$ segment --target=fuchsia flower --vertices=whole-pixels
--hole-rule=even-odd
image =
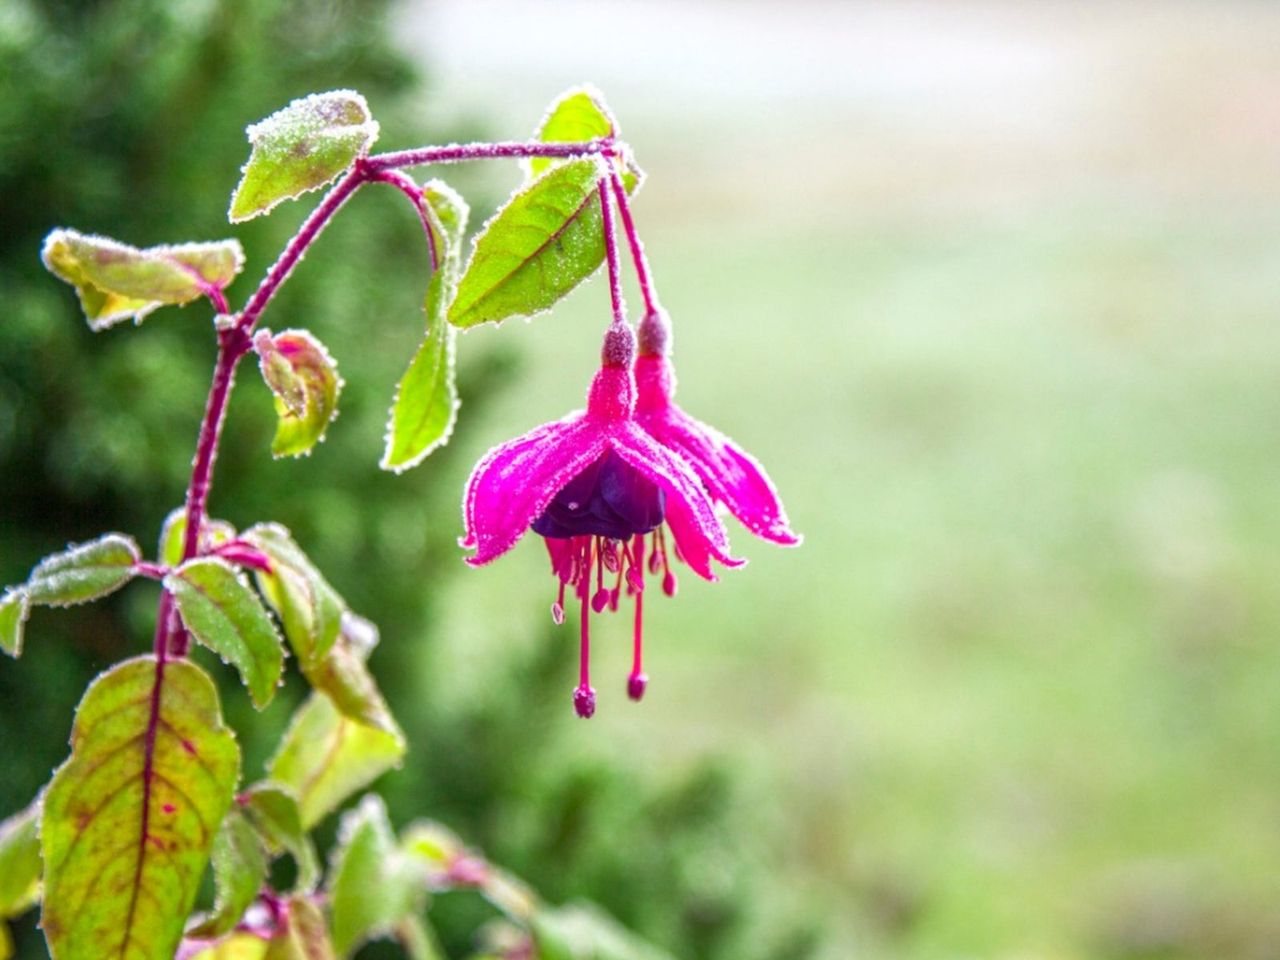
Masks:
[[[634,659],[628,682],[629,696],[639,700],[648,681],[642,670],[642,604],[646,573],[663,573],[663,591],[674,594],[675,580],[669,565],[673,554],[706,580],[715,580],[711,560],[733,568],[744,562],[730,557],[727,536],[702,479],[680,454],[663,446],[635,420],[634,333],[623,323],[615,322],[606,333],[601,366],[591,385],[586,410],[539,427],[490,451],[476,466],[467,484],[463,506],[466,533],[460,544],[476,551],[467,563],[484,566],[512,548],[530,527],[545,538],[560,591],[552,615],[562,623],[566,589],[571,586],[581,605],[580,681],[573,697],[578,716],[590,717],[596,707],[589,676],[589,613],[617,607],[622,589],[635,598]],[[669,554],[664,528],[671,533],[674,550]]]
[[[691,417],[673,402],[676,380],[670,357],[670,320],[661,310],[650,311],[640,325],[639,352],[634,368],[637,385],[636,418],[643,428],[663,446],[678,455],[693,468],[714,501],[725,506],[748,530],[763,539],[785,546],[797,546],[803,538],[792,531],[774,485],[759,462],[718,431]]]

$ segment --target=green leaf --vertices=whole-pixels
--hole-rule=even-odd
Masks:
[[[323,345],[308,331],[290,330],[273,336],[265,329],[255,337],[254,344],[262,362],[274,369],[284,364],[292,371],[292,377],[284,387],[284,395],[269,380],[279,421],[272,445],[272,454],[276,457],[307,455],[318,441],[322,440],[329,423],[336,417],[338,397],[343,383],[337,372],[336,363]],[[301,412],[295,412],[293,387],[300,384],[304,395]]]
[[[186,507],[178,507],[170,512],[163,523],[159,540],[157,556],[163,566],[176,567],[182,563],[186,530]],[[235,538],[236,534],[235,528],[224,520],[205,518],[200,539],[200,547],[203,551]]]
[[[90,328],[98,332],[130,317],[137,322],[162,305],[189,303],[212,289],[222,290],[242,269],[244,257],[238,240],[159,246],[141,249],[104,237],[83,234],[71,229],[56,229],[47,236],[41,253],[44,264],[52,273],[75,287]]]
[[[369,940],[393,936],[399,922],[425,908],[428,873],[399,852],[381,797],[370,794],[341,819],[338,842],[332,858],[328,892],[333,921],[333,942],[338,953],[346,955]]]
[[[272,561],[272,573],[254,571],[258,587],[279,618],[295,655],[304,669],[321,660],[333,645],[339,634],[346,604],[295,542],[286,528],[277,523],[257,524],[244,532],[242,539],[254,546]]]
[[[269,944],[264,960],[334,960],[335,956],[322,913],[314,903],[303,897],[294,897],[285,901],[282,924]]]
[[[324,692],[344,716],[398,737],[403,736],[365,663],[369,653],[377,642],[377,630],[371,623],[348,612],[343,619],[343,631],[323,660],[302,665],[303,672],[314,689]]]
[[[8,588],[0,599],[0,649],[15,659],[21,655],[23,644],[25,623],[29,614],[29,597],[23,588]]]
[[[514,195],[488,223],[479,236],[448,313],[450,323],[466,328],[488,321],[499,321],[514,316],[531,316],[549,308],[600,267],[604,257],[602,224],[597,185],[605,168],[601,159],[589,158],[560,163]]]
[[[445,960],[445,954],[430,926],[417,914],[404,917],[396,926],[395,935],[409,960]]]
[[[164,585],[174,596],[182,622],[195,638],[237,668],[255,706],[262,710],[273,698],[283,670],[284,651],[282,641],[269,615],[243,575],[228,563],[218,558],[206,557],[189,561],[164,579]]]
[[[535,138],[541,142],[556,143],[584,142],[617,134],[617,125],[599,90],[588,84],[569,90],[552,104],[535,134]],[[539,176],[558,161],[552,158],[529,158],[528,167],[531,177]]]
[[[325,185],[347,169],[357,157],[363,155],[377,138],[379,126],[371,117],[366,101],[360,94],[350,90],[338,90],[299,98],[246,131],[253,150],[232,199],[229,214],[230,222],[240,222],[267,212],[285,199],[293,199]]]
[[[0,824],[0,919],[19,915],[37,902],[42,865],[38,835],[40,804],[38,800]]]
[[[405,753],[404,736],[365,725],[344,716],[323,693],[313,693],[295,714],[278,752],[271,762],[268,776],[292,790],[298,798],[304,829],[309,829],[351,795],[362,789],[387,770],[399,765]]]
[[[561,907],[541,910],[533,917],[532,930],[539,960],[672,960],[670,955],[642,941],[594,904],[582,902]]]
[[[206,867],[213,838],[231,802],[239,768],[239,747],[222,720],[216,690],[206,674],[189,661],[158,662],[146,655],[118,664],[92,683],[78,709],[72,733],[70,758],[58,769],[45,795],[40,833],[45,870],[42,926],[54,960],[99,960],[103,957],[169,958],[176,950]]]
[[[257,897],[265,881],[268,862],[258,834],[243,813],[234,804],[227,814],[214,840],[211,856],[216,887],[216,897],[213,912],[188,934],[196,937],[219,937],[231,931]]]
[[[249,787],[241,797],[242,809],[262,840],[269,855],[274,857],[286,852],[292,856],[296,867],[295,891],[306,893],[314,891],[319,879],[319,864],[313,844],[303,827],[298,801],[289,789],[268,781]]]
[[[192,954],[183,954],[193,960],[264,960],[270,943],[258,935],[247,933],[236,933],[212,943]]]
[[[446,309],[454,295],[461,263],[461,247],[469,212],[466,202],[442,181],[430,181],[423,188],[438,264],[429,281],[424,301],[426,328],[424,339],[398,386],[389,419],[382,468],[400,472],[415,466],[437,448],[447,442],[457,417],[458,403],[455,379],[455,348],[456,330],[447,322]]]
[[[135,577],[134,564],[142,558],[134,539],[124,535],[112,533],[83,544],[70,546],[66,551],[46,557],[35,567],[23,589],[30,603],[60,607],[88,602],[110,594]]]

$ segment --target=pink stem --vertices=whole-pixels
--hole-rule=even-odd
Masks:
[[[643,245],[636,230],[629,202],[620,174],[614,169],[610,177],[613,193],[617,203],[632,256],[647,315],[653,315],[660,311],[650,269]]]
[[[621,272],[617,246],[616,228],[606,179],[602,178],[598,190],[601,205],[603,236],[609,277],[610,291],[615,324],[625,324],[625,307],[623,301],[621,281]]]
[[[439,269],[439,254],[437,248],[435,235],[432,229],[421,187],[410,177],[396,170],[385,170],[374,173],[371,179],[377,182],[387,183],[397,188],[410,200],[419,216],[428,243],[433,271]]]
[[[541,157],[546,158],[565,158],[613,152],[615,143],[613,136],[588,141],[570,143],[518,142],[476,143],[426,147],[377,155],[368,158],[363,162],[370,172],[413,166],[484,159]]]

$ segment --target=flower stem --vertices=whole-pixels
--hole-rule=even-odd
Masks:
[[[600,180],[598,188],[602,218],[602,228],[608,272],[613,314],[615,324],[625,324],[625,306],[623,300],[621,281],[621,271],[617,247],[616,229],[613,214],[612,204],[609,197],[608,180],[607,176]]]
[[[510,158],[566,158],[614,152],[615,140],[610,136],[589,141],[568,143],[518,142],[475,143],[425,147],[371,156],[364,161],[365,167],[371,172],[421,165],[487,159]]]
[[[617,171],[612,170],[610,180],[632,256],[647,315],[657,314],[660,310],[650,269],[645,251],[635,226],[629,202],[621,177]]]

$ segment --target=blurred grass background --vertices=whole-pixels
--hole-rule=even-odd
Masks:
[[[1280,957],[1280,510],[1280,177],[1280,7],[1243,2],[997,3],[518,2],[117,3],[15,3],[0,11],[0,281],[8,306],[0,331],[0,575],[15,582],[43,552],[115,527],[150,541],[181,494],[211,357],[206,317],[195,306],[94,338],[35,258],[43,232],[62,223],[140,243],[240,235],[250,255],[240,300],[306,211],[303,203],[231,232],[221,216],[245,148],[239,129],[302,92],[351,85],[368,94],[387,148],[456,138],[524,136],[559,90],[588,78],[604,89],[650,178],[635,207],[676,331],[682,405],[744,443],[770,467],[806,545],[784,552],[735,534],[750,566],[647,609],[651,689],[642,708],[625,702],[626,623],[601,630],[598,718],[580,725],[568,710],[573,638],[550,627],[551,578],[534,543],[480,573],[458,563],[458,493],[471,463],[487,446],[580,404],[608,307],[604,285],[593,282],[548,317],[462,337],[463,418],[448,450],[401,479],[376,471],[386,404],[417,335],[424,254],[398,198],[368,190],[326,234],[265,322],[313,327],[338,358],[349,388],[327,443],[307,462],[270,462],[271,405],[247,367],[233,402],[213,510],[236,523],[283,520],[354,605],[384,629],[373,664],[414,744],[409,765],[384,780],[396,817],[439,816],[557,899],[588,895],[679,956],[709,960]],[[24,804],[64,755],[70,708],[93,670],[145,646],[155,597],[141,585],[99,607],[32,617],[27,656],[0,669],[0,801]],[[225,709],[244,731],[251,775],[302,690],[291,685],[260,722],[229,681]],[[443,172],[472,200],[477,224],[519,176],[513,165]],[[433,909],[453,956],[464,956],[478,905],[458,898]],[[28,957],[41,952],[31,920],[17,932]]]

